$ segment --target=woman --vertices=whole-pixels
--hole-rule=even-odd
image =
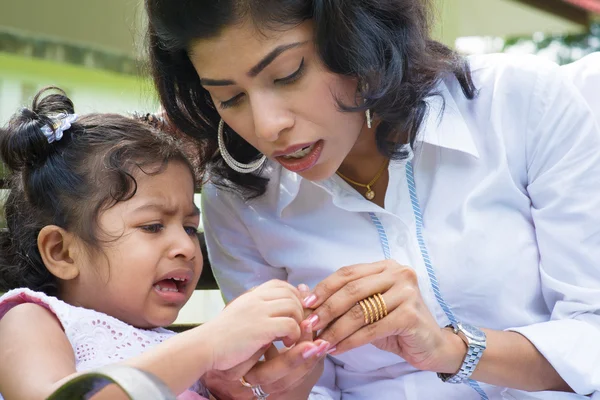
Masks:
[[[167,115],[177,127],[197,140],[203,152],[211,155],[211,184],[204,189],[202,204],[210,257],[219,285],[228,300],[272,277],[311,284],[312,292],[303,300],[313,332],[332,345],[323,365],[307,362],[294,348],[280,352],[269,350],[262,364],[253,359],[224,375],[207,377],[207,383],[217,398],[302,399],[556,399],[580,398],[600,389],[600,271],[596,266],[600,255],[600,133],[587,106],[557,67],[532,57],[486,56],[467,60],[429,38],[427,2],[421,0],[317,1],[235,1],[171,3],[165,0],[147,0],[151,60],[156,84]]]

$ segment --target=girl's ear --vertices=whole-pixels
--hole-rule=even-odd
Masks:
[[[77,259],[82,253],[80,248],[81,244],[73,234],[55,225],[47,225],[39,233],[37,242],[39,251],[42,259],[47,269],[55,276],[60,279],[65,281],[75,279],[80,273],[79,267],[81,264]]]

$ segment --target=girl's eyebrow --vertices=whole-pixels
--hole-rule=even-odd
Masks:
[[[177,208],[168,207],[163,204],[157,203],[147,203],[133,210],[132,213],[137,213],[145,211],[157,211],[169,216],[177,214]],[[194,203],[193,209],[186,216],[195,216],[200,215],[200,211],[198,207]]]

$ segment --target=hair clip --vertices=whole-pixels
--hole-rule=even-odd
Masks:
[[[62,138],[65,131],[71,128],[71,124],[76,121],[78,117],[77,114],[71,114],[62,113],[48,117],[51,119],[51,125],[44,125],[41,129],[48,141],[48,143],[52,143],[55,141],[60,141]]]

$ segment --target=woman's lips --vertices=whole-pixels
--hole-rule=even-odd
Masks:
[[[323,140],[318,140],[313,146],[310,152],[306,155],[300,158],[287,158],[283,155],[279,155],[275,157],[278,162],[285,168],[293,172],[299,173],[307,170],[313,167],[318,161],[320,157],[324,144]],[[311,146],[311,144],[298,146],[291,152],[287,151],[286,155],[297,151],[307,146]]]

